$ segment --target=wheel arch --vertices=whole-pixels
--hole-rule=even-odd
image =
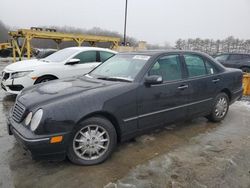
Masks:
[[[43,74],[45,75],[38,76],[34,84],[36,84],[38,79],[45,77],[53,77],[55,79],[60,79],[58,77],[52,74]]]
[[[93,112],[81,118],[77,123],[78,126],[79,124],[79,123],[89,118],[94,117],[101,117],[105,118],[111,122],[113,124],[117,134],[117,141],[120,142],[121,140],[121,130],[120,126],[116,117],[110,113],[105,111],[96,111],[98,112]]]
[[[55,79],[59,79],[56,75],[52,74],[45,74],[40,76],[37,78],[47,77],[45,76],[54,77]]]
[[[220,91],[224,93],[226,94],[227,94],[227,95],[229,99],[230,102],[231,100],[232,94],[229,89],[225,88]]]

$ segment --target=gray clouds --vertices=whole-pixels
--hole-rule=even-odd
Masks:
[[[145,40],[152,43],[158,43],[163,44],[166,40],[172,43],[179,38],[197,38],[195,37],[219,39],[232,35],[243,39],[250,38],[250,26],[249,22],[250,14],[250,0],[128,0],[128,20],[127,31],[128,35],[135,37],[139,40]],[[124,10],[125,0],[44,0],[40,1],[36,0],[25,0],[21,1],[17,0],[1,0],[0,15],[0,19],[9,26],[26,27],[46,25],[71,26],[84,28],[88,29],[96,26],[101,28],[120,32],[123,33],[124,15]]]

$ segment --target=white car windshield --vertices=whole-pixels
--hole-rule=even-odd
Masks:
[[[42,61],[51,62],[62,62],[66,60],[74,54],[79,51],[79,50],[71,48],[66,48],[61,50],[60,50],[54,53],[43,59],[42,60]]]
[[[112,57],[106,61],[98,67],[91,72],[90,75],[100,79],[114,80],[116,79],[128,81],[133,81],[134,79],[140,71],[144,66],[150,57],[151,56],[143,55],[138,55],[124,54],[120,54]]]

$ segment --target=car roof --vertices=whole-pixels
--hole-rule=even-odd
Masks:
[[[113,53],[117,53],[117,52],[106,48],[92,47],[69,47],[66,49],[72,49],[80,51],[89,51],[93,50],[104,51]]]
[[[181,50],[144,50],[146,51],[142,51],[126,52],[121,52],[118,54],[124,54],[139,55],[151,55],[149,56],[160,55],[166,53],[192,53],[208,56],[208,54],[201,52],[197,51]]]
[[[228,53],[223,53],[217,54],[217,56],[222,55],[250,55],[250,53],[240,53],[234,52],[230,52]]]

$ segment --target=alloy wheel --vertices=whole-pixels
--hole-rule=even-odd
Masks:
[[[224,97],[220,97],[217,101],[215,108],[215,115],[219,118],[220,118],[224,117],[227,111],[228,105],[227,99]]]
[[[94,160],[100,158],[108,149],[110,142],[110,140],[108,132],[103,127],[96,125],[89,125],[79,130],[75,135],[73,142],[73,149],[76,155],[80,158],[86,160]]]

